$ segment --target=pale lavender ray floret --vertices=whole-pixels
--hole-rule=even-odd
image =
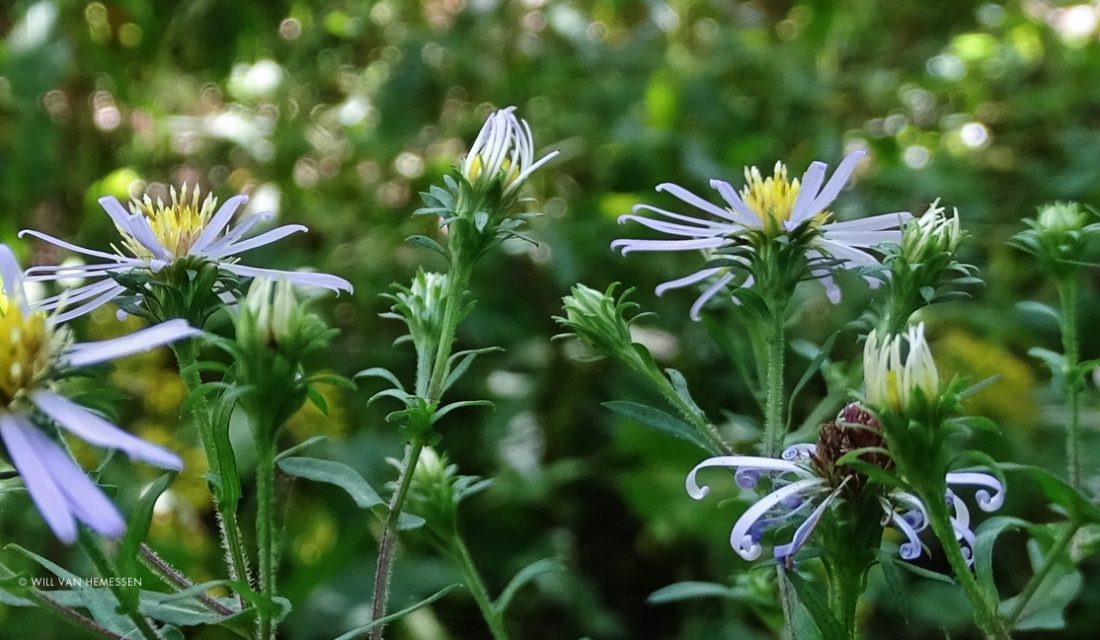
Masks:
[[[812,510],[799,524],[790,541],[773,547],[773,556],[780,561],[793,557],[806,542],[832,504],[842,498],[847,479],[834,488],[821,473],[814,461],[816,446],[812,444],[798,444],[785,449],[780,459],[735,455],[710,458],[697,465],[686,477],[686,490],[691,497],[698,500],[709,495],[709,487],[697,483],[698,471],[710,468],[734,469],[735,482],[743,489],[754,489],[762,477],[769,478],[771,491],[752,504],[735,523],[730,536],[731,548],[744,559],[751,561],[760,557],[762,550],[760,542],[765,532],[793,522],[812,506]],[[919,536],[929,525],[928,509],[916,495],[893,488],[879,497],[883,515],[882,524],[896,529],[906,538],[897,551],[902,559],[911,560],[919,558],[924,549]],[[983,511],[993,511],[1003,504],[1003,486],[993,476],[978,472],[953,472],[946,476],[949,485],[979,486],[978,504]],[[971,562],[975,536],[970,527],[970,516],[966,504],[950,489],[945,499],[953,512],[951,523],[959,540],[965,544],[964,554]]]
[[[0,273],[3,277],[3,293],[0,297],[0,321],[8,330],[0,338],[0,399],[0,437],[37,510],[57,537],[68,544],[76,539],[78,522],[112,539],[121,536],[126,526],[120,513],[70,456],[63,446],[36,424],[36,410],[58,427],[96,446],[122,451],[127,456],[165,469],[180,470],[183,462],[176,454],[131,435],[95,413],[52,390],[51,381],[57,371],[98,364],[191,337],[201,333],[182,320],[172,321],[117,339],[72,345],[66,328],[57,326],[56,319],[29,306],[16,260],[9,248],[0,244]]]
[[[619,223],[632,221],[665,235],[667,239],[617,239],[610,245],[625,255],[632,252],[702,251],[706,254],[730,246],[735,238],[751,231],[762,232],[771,237],[785,235],[806,224],[814,225],[816,230],[806,255],[811,277],[821,280],[831,301],[838,302],[841,294],[831,275],[837,270],[853,270],[880,263],[868,250],[882,244],[900,242],[902,225],[913,216],[907,212],[888,213],[857,220],[833,222],[827,210],[845,186],[865,152],[857,150],[847,155],[826,183],[827,164],[819,161],[812,162],[801,179],[788,180],[786,167],[778,162],[773,176],[763,178],[755,167],[745,170],[746,183],[740,193],[727,181],[711,180],[710,185],[724,201],[724,206],[717,205],[676,184],[663,183],[656,190],[666,192],[702,213],[683,214],[645,204],[636,205],[632,213],[620,216]],[[702,306],[736,279],[732,267],[706,267],[691,274],[662,283],[655,289],[658,296],[669,290],[711,281],[692,307],[692,318],[698,320]],[[754,285],[753,278],[749,277],[735,286],[746,289]],[[876,278],[864,276],[871,287],[881,284]]]
[[[158,272],[179,259],[194,258],[213,262],[221,269],[242,277],[264,277],[289,280],[297,285],[352,292],[352,286],[347,280],[328,274],[258,268],[240,264],[240,255],[248,251],[277,242],[293,234],[308,231],[307,227],[297,224],[284,225],[245,239],[255,227],[271,219],[272,214],[265,212],[247,214],[230,224],[239,209],[249,201],[246,195],[237,195],[227,200],[215,211],[216,202],[210,194],[200,203],[198,187],[189,193],[187,185],[183,185],[180,197],[173,187],[171,203],[133,200],[129,211],[114,197],[101,197],[98,202],[116,226],[123,242],[112,253],[81,247],[37,230],[22,230],[19,237],[28,235],[69,251],[106,261],[84,265],[39,266],[28,269],[27,281],[40,282],[80,279],[91,282],[35,303],[35,307],[49,311],[60,310],[56,321],[64,322],[86,314],[112,301],[127,290],[111,276],[137,271]]]

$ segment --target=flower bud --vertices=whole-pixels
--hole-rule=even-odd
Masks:
[[[1059,235],[1080,230],[1085,226],[1086,216],[1081,210],[1078,203],[1063,203],[1057,202],[1044,206],[1040,211],[1034,225],[1037,231],[1043,234],[1050,234]]]
[[[925,264],[936,261],[940,256],[953,254],[964,237],[960,227],[957,208],[951,216],[945,215],[943,207],[937,206],[940,201],[936,200],[923,215],[908,222],[903,229],[901,247],[901,251],[910,265]]]
[[[583,284],[577,284],[571,290],[571,295],[563,296],[563,309],[566,317],[554,317],[557,322],[571,330],[579,339],[602,355],[613,357],[631,357],[634,351],[630,329],[630,325],[635,318],[627,319],[625,313],[638,305],[625,301],[630,289],[616,299],[614,290],[618,284],[613,284],[604,292],[593,289]]]
[[[864,371],[867,401],[872,407],[900,413],[913,410],[919,394],[925,402],[931,403],[938,399],[940,388],[939,375],[924,333],[924,324],[909,327],[905,334],[887,334],[881,341],[875,330],[868,335],[864,351]]]
[[[383,295],[393,301],[391,311],[383,316],[403,320],[409,329],[408,336],[418,348],[431,348],[439,338],[444,318],[446,293],[448,288],[448,275],[434,272],[419,270],[408,287],[394,284],[394,292]]]

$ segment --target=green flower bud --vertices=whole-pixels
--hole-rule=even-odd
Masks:
[[[489,486],[489,481],[473,476],[463,476],[458,474],[457,465],[449,464],[445,455],[441,455],[433,448],[429,446],[423,448],[412,477],[408,502],[410,512],[423,517],[429,530],[440,539],[445,542],[455,535],[457,524],[458,505],[469,496],[481,491]]]
[[[563,297],[564,317],[555,317],[556,322],[572,331],[575,336],[602,355],[620,359],[634,359],[636,355],[629,326],[639,317],[626,318],[626,313],[637,308],[637,304],[625,300],[632,290],[628,290],[616,298],[614,292],[617,282],[603,292],[591,288],[583,284],[577,284],[571,290],[571,294]]]
[[[393,302],[390,312],[382,316],[402,320],[408,328],[409,332],[405,339],[413,342],[419,349],[423,348],[433,350],[440,334],[444,318],[446,293],[448,288],[448,275],[434,272],[419,270],[408,287],[395,284],[393,293],[382,294]]]
[[[1053,203],[1041,207],[1036,218],[1023,220],[1030,228],[1015,235],[1009,243],[1036,256],[1047,271],[1059,278],[1069,277],[1078,267],[1077,263],[1086,261],[1090,243],[1100,232],[1100,224],[1088,222],[1088,215],[1078,203]]]
[[[926,403],[936,403],[940,394],[940,381],[937,368],[924,334],[924,324],[909,327],[905,334],[887,335],[880,338],[874,330],[868,335],[864,351],[864,376],[867,403],[876,409],[904,413],[914,410],[920,397]]]
[[[941,256],[954,254],[964,235],[960,227],[957,208],[951,216],[945,215],[944,208],[939,206],[939,200],[935,200],[923,216],[913,219],[905,225],[902,235],[901,251],[910,265],[925,264],[937,261]]]
[[[1053,235],[1059,235],[1081,230],[1085,226],[1086,216],[1081,210],[1079,203],[1064,203],[1056,202],[1042,207],[1033,227],[1042,234]]]

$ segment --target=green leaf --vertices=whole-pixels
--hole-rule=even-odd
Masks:
[[[329,416],[329,406],[327,401],[321,393],[311,386],[306,389],[307,396],[311,403],[315,405],[325,416]]]
[[[1062,354],[1047,349],[1034,347],[1028,350],[1028,355],[1040,360],[1056,375],[1062,375],[1065,370],[1065,360]]]
[[[624,401],[603,402],[603,406],[617,414],[635,421],[660,433],[689,442],[710,453],[717,453],[691,426],[682,420],[658,409],[632,402]]]
[[[800,601],[810,615],[818,629],[823,640],[848,640],[843,624],[834,615],[828,599],[820,585],[810,582],[794,571],[789,571],[784,574],[794,587]]]
[[[286,474],[317,482],[335,485],[344,490],[361,509],[370,509],[385,503],[380,496],[359,473],[349,466],[339,462],[306,457],[287,457],[277,461],[277,466]]]
[[[461,588],[461,584],[453,584],[441,590],[429,597],[411,606],[352,630],[336,638],[336,640],[354,640],[378,626],[387,624],[435,602],[456,589]]]
[[[962,416],[945,421],[945,425],[961,427],[977,430],[987,431],[996,434],[1001,434],[1000,428],[995,422],[988,418],[981,416]]]
[[[491,408],[494,406],[492,402],[485,400],[478,400],[474,401],[460,401],[449,404],[441,408],[434,413],[432,417],[432,424],[437,422],[451,412],[460,408],[477,407],[487,407]]]
[[[445,392],[447,390],[464,375],[477,357],[482,354],[496,352],[501,352],[505,349],[498,347],[489,347],[479,349],[462,351],[454,354],[449,358],[448,367],[449,372],[447,376],[443,388]]]
[[[996,540],[1003,532],[1028,527],[1029,523],[1018,518],[1007,516],[996,516],[982,523],[976,531],[976,540],[974,546],[974,567],[977,580],[991,602],[1000,601],[994,581],[992,554]]]
[[[666,586],[652,593],[647,599],[648,604],[657,605],[696,599],[709,598],[735,599],[739,593],[736,589],[722,584],[696,581],[687,581]]]
[[[797,397],[802,390],[809,382],[821,367],[827,358],[840,332],[838,331],[829,336],[819,349],[816,352],[804,373],[796,384],[792,391],[788,402],[787,423],[787,430],[789,431],[793,416],[793,408]]]
[[[387,369],[379,367],[375,367],[361,371],[354,376],[355,379],[364,378],[379,378],[388,381],[396,389],[406,394],[406,390],[396,375]]]
[[[173,481],[175,474],[170,472],[162,475],[148,485],[141,495],[128,520],[126,531],[119,548],[117,556],[117,564],[121,574],[127,577],[136,577],[138,573],[138,561],[139,547],[147,536],[153,514],[154,507],[157,500]]]
[[[1041,585],[1024,607],[1016,621],[1013,628],[1020,631],[1033,630],[1058,630],[1066,627],[1065,610],[1077,597],[1083,584],[1083,575],[1069,563],[1055,561],[1056,563]],[[1032,567],[1040,567],[1047,561],[1044,551],[1037,540],[1032,539],[1027,544]],[[1000,602],[999,610],[1003,615],[1013,611],[1019,596]]]
[[[328,440],[328,436],[313,436],[304,441],[293,446],[281,452],[276,456],[275,460],[278,461],[284,458],[290,457],[315,445]]]
[[[213,588],[225,585],[227,581],[214,581],[191,587],[185,591],[174,593],[166,593],[147,591],[142,591],[140,599],[140,610],[142,614],[166,624],[182,626],[218,625],[234,619],[253,615],[253,610],[238,611],[228,616],[213,612],[205,605],[198,601],[197,597]],[[236,610],[237,606],[234,598],[219,599],[228,608]]]
[[[689,407],[699,416],[704,416],[703,412],[696,403],[691,395],[686,380],[680,371],[673,368],[666,368],[665,372],[671,382],[676,393],[685,403]]]
[[[549,558],[537,561],[525,567],[518,572],[500,594],[493,606],[499,616],[503,616],[516,594],[527,584],[543,574],[561,569],[561,564],[555,559]]]
[[[1038,467],[1013,463],[1001,463],[997,466],[1003,471],[1016,471],[1028,475],[1038,486],[1050,502],[1059,506],[1064,510],[1071,520],[1082,522],[1100,523],[1100,508],[1087,497],[1068,483],[1045,469]]]
[[[414,235],[407,238],[406,241],[412,244],[429,250],[438,253],[446,258],[448,257],[448,253],[438,242],[424,235]]]

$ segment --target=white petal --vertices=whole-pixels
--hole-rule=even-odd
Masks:
[[[734,187],[727,182],[713,178],[710,182],[711,187],[717,190],[730,207],[732,214],[734,220],[747,227],[758,229],[762,227],[762,222],[759,216],[746,205]]]
[[[792,206],[788,229],[795,228],[821,210],[812,211],[810,208],[821,187],[827,167],[825,163],[819,161],[811,162],[809,167],[804,174],[800,183],[799,192]]]
[[[808,539],[832,501],[839,495],[839,488],[830,493],[801,525],[797,529],[790,543],[776,546],[773,551],[774,557],[779,560],[784,560],[795,555]]]
[[[976,492],[975,496],[981,509],[986,512],[991,512],[1003,506],[1005,490],[999,480],[988,474],[976,472],[951,472],[946,475],[946,481],[948,485],[960,485],[985,487],[994,491],[992,495],[984,489],[980,489]]]
[[[270,220],[273,215],[269,212],[262,212],[244,216],[238,223],[227,231],[226,235],[218,239],[205,248],[205,254],[216,252],[243,237],[257,225],[261,223]]]
[[[239,195],[226,200],[206,225],[203,231],[189,249],[189,255],[201,255],[228,224],[239,207],[247,203],[249,198],[244,195]]]
[[[16,301],[19,305],[24,315],[29,314],[30,310],[23,284],[23,275],[17,259],[11,249],[6,245],[0,243],[0,282],[4,294],[10,299]]]
[[[656,295],[659,296],[670,290],[685,287],[696,283],[706,279],[716,274],[723,269],[720,267],[704,269],[687,276],[662,283],[657,286],[655,290]]]
[[[105,259],[122,264],[143,265],[147,263],[135,259],[103,252],[78,246],[41,232],[34,230],[21,230],[18,235],[21,238],[28,235],[39,239],[45,242],[77,253]]]
[[[55,324],[63,323],[86,314],[112,301],[121,294],[125,292],[125,287],[120,285],[116,285],[98,297],[71,310],[68,310],[53,317],[52,319]]]
[[[724,234],[725,230],[715,228],[711,225],[700,227],[667,222],[630,214],[624,214],[617,219],[621,225],[630,219],[648,228],[674,235],[697,238],[706,237],[711,237]]]
[[[707,496],[710,490],[708,486],[700,486],[695,478],[700,470],[711,468],[749,469],[760,471],[792,472],[802,476],[812,475],[805,468],[792,462],[766,457],[733,455],[735,456],[720,456],[707,459],[695,466],[687,476],[685,484],[687,493],[694,499],[699,500]]]
[[[174,256],[160,244],[152,230],[146,217],[141,214],[132,214],[126,211],[115,197],[108,196],[98,199],[99,203],[125,234],[132,237],[155,257],[165,260],[171,260]]]
[[[824,187],[809,207],[807,217],[814,215],[826,209],[834,201],[850,178],[856,167],[866,154],[866,151],[858,150],[849,154],[842,161]]]
[[[750,533],[752,526],[773,508],[791,497],[816,493],[824,486],[826,481],[821,478],[814,477],[801,480],[785,486],[765,496],[752,505],[736,522],[731,532],[730,541],[731,546],[743,559],[751,561],[757,559],[761,553],[761,548]]]
[[[701,320],[701,312],[706,303],[723,288],[729,284],[734,278],[734,273],[726,273],[719,278],[700,295],[693,304],[689,312],[689,316],[695,321]]]
[[[119,358],[143,352],[184,339],[200,335],[201,331],[190,326],[184,320],[178,319],[165,322],[152,327],[135,332],[123,337],[103,341],[74,344],[64,357],[70,366],[79,367],[106,362]]]
[[[723,238],[717,237],[688,240],[655,240],[621,239],[616,240],[611,243],[611,248],[616,249],[620,248],[623,255],[636,251],[681,251],[722,247],[727,241]]]
[[[57,424],[90,443],[106,448],[124,451],[130,458],[141,460],[162,468],[178,471],[182,469],[182,461],[176,454],[140,439],[122,430],[101,417],[59,395],[41,389],[30,392],[31,401]]]
[[[706,212],[724,219],[737,222],[737,218],[731,213],[721,208],[680,186],[672,183],[662,183],[656,187],[656,191],[660,192],[665,191],[684,202]]]
[[[880,244],[889,243],[898,244],[901,240],[901,230],[871,231],[840,231],[823,229],[823,237],[828,240],[852,247],[870,248]]]
[[[732,233],[739,228],[736,224],[722,220],[717,220],[702,218],[681,214],[646,204],[639,204],[632,207],[632,211],[635,215],[640,211],[646,211],[655,213],[676,220],[696,225],[716,228],[720,228]]]
[[[869,217],[846,221],[833,222],[823,225],[822,229],[826,231],[872,231],[898,229],[914,217],[908,212],[895,212],[893,213],[881,214]]]
[[[333,275],[311,272],[284,271],[249,267],[237,264],[221,264],[219,267],[243,277],[265,277],[277,280],[285,280],[299,286],[306,287],[324,288],[335,292],[344,291],[353,293],[353,286],[347,280]]]
[[[204,256],[215,261],[220,259],[273,243],[295,233],[309,231],[304,225],[284,225],[244,241],[222,247],[215,251],[209,251]]]

